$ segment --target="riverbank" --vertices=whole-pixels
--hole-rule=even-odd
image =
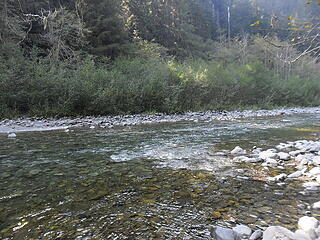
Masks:
[[[195,122],[202,121],[206,122],[217,121],[230,121],[238,119],[268,117],[297,114],[320,113],[320,107],[311,107],[309,108],[289,108],[285,109],[263,110],[226,111],[214,111],[192,112],[187,112],[183,114],[178,114],[168,115],[159,113],[150,115],[146,114],[129,115],[109,116],[93,117],[89,116],[85,117],[69,118],[29,118],[7,119],[0,121],[0,133],[8,133],[17,132],[34,131],[65,130],[69,128],[82,127],[88,127],[93,128],[98,127],[106,129],[116,127],[142,125],[148,124],[171,123],[187,121]]]
[[[279,144],[273,148],[268,149],[256,148],[247,151],[239,146],[230,151],[224,149],[223,153],[228,153],[230,158],[233,158],[234,162],[253,164],[258,165],[262,167],[261,172],[267,173],[263,179],[260,175],[260,180],[264,180],[269,184],[286,185],[299,180],[305,189],[300,193],[304,195],[320,193],[320,139],[316,140],[308,140],[290,141]],[[214,240],[243,240],[241,239],[257,240],[261,239],[266,240],[274,240],[278,239],[285,240],[315,240],[320,239],[320,221],[315,217],[319,217],[320,205],[320,197],[318,202],[315,202],[311,205],[303,205],[298,207],[305,209],[306,216],[300,216],[295,233],[282,226],[272,226],[254,231],[248,226],[239,224],[232,228],[227,228],[219,226],[213,226],[211,230],[211,235]],[[284,194],[283,201],[287,200]],[[278,169],[276,175],[274,169]]]

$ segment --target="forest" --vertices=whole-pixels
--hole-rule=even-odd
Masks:
[[[126,114],[159,112],[170,113],[195,110],[253,108],[266,108],[282,106],[316,106],[320,104],[320,1],[292,0],[92,0],[1,0],[0,10],[0,118],[22,116],[64,116]]]

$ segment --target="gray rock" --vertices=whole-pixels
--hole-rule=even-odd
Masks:
[[[257,230],[254,232],[253,233],[250,237],[249,240],[256,240],[260,239],[263,235],[263,232],[261,230]]]
[[[297,178],[303,175],[303,172],[301,171],[297,171],[288,175],[288,178]]]
[[[299,229],[301,229],[307,231],[311,229],[315,229],[319,226],[319,222],[316,218],[312,217],[304,216],[299,219],[298,224]]]
[[[234,231],[230,229],[218,226],[215,226],[211,228],[210,233],[213,240],[237,240],[237,237]]]
[[[245,150],[238,146],[236,146],[231,152],[231,154],[236,155],[242,155],[246,154],[246,150]]]
[[[41,170],[39,169],[32,169],[29,173],[30,176],[34,176],[39,174],[40,172],[41,174]]]
[[[236,234],[237,236],[241,238],[241,239],[250,237],[251,233],[252,235],[252,231],[248,226],[242,225],[238,225],[232,228],[232,229]]]
[[[282,160],[286,161],[290,159],[292,157],[287,153],[283,152],[279,152],[278,155],[279,159]]]
[[[287,229],[283,227],[277,226],[271,226],[266,229],[263,234],[263,240],[293,240],[295,236],[294,237],[294,233]]]

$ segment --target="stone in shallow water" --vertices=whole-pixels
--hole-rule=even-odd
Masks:
[[[251,235],[252,231],[248,226],[242,225],[237,225],[237,226],[232,228],[232,229],[236,234],[236,235],[242,239],[243,238],[247,238]]]
[[[306,230],[307,231],[311,229],[315,229],[319,226],[319,222],[316,218],[312,217],[304,216],[305,217],[301,217],[298,222],[298,227],[303,230]]]
[[[9,135],[8,133],[8,138],[16,138],[17,135],[14,133],[10,133]]]
[[[294,233],[287,229],[283,227],[277,226],[271,226],[266,229],[263,234],[263,240],[291,240],[295,239]]]
[[[211,231],[210,229],[211,235],[211,237],[215,240],[236,240],[236,236],[237,237],[234,231],[230,229],[222,227],[216,226],[214,227],[212,227]]]

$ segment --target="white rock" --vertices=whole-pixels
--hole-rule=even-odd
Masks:
[[[297,229],[299,230],[296,230],[295,235],[295,239],[304,240],[315,240],[317,236],[314,230],[312,229],[311,229],[307,231],[301,229]]]
[[[8,136],[8,138],[16,138],[17,135],[14,133],[9,133]]]
[[[318,238],[320,238],[320,226],[317,226],[319,227],[315,229],[315,233],[317,234]]]
[[[314,157],[314,155],[309,153],[310,154],[301,154],[296,156],[295,159],[295,160],[300,162],[304,160],[312,161]]]
[[[236,235],[233,230],[227,228],[216,226],[210,230],[211,234],[211,237],[215,240],[236,240]]]
[[[314,209],[320,209],[320,201],[315,203],[312,205],[313,210]]]
[[[296,150],[294,151],[290,151],[289,154],[290,155],[294,157],[295,157],[302,153],[302,151],[300,150]]]
[[[237,225],[237,226],[232,228],[232,229],[236,234],[236,235],[242,239],[243,238],[247,238],[252,234],[252,230],[247,226],[243,225]]]
[[[294,233],[287,229],[283,227],[277,226],[271,226],[266,229],[263,234],[263,240],[293,240],[294,238]]]
[[[320,165],[320,156],[315,156],[312,160],[315,165]]]
[[[320,176],[317,176],[316,181],[319,185],[320,183]]]
[[[262,148],[256,148],[252,150],[252,153],[255,154],[259,154],[262,150]]]
[[[290,155],[287,153],[283,152],[279,152],[278,155],[279,159],[282,160],[286,161],[290,159]]]
[[[304,185],[303,186],[308,190],[318,190],[318,189],[320,186],[320,184],[316,182],[306,182],[302,184]]]
[[[276,158],[278,156],[277,153],[274,152],[270,150],[266,150],[268,151],[263,151],[259,153],[259,157],[264,160],[267,160],[269,158]]]
[[[276,182],[283,181],[287,178],[287,174],[281,173],[283,174],[276,175],[278,176],[270,177],[267,179],[270,181]]]
[[[288,175],[288,178],[297,178],[303,175],[303,172],[301,171],[297,171]]]
[[[279,162],[275,159],[271,158],[267,158],[266,161],[267,164],[272,165],[277,165],[278,163]]]
[[[242,155],[246,154],[246,150],[245,150],[238,146],[236,146],[231,152],[231,154],[236,155]]]
[[[320,167],[316,167],[312,168],[309,172],[309,173],[311,176],[315,176],[320,175]]]
[[[300,229],[308,231],[308,230],[313,229],[313,230],[317,228],[319,226],[319,222],[316,218],[312,217],[304,216],[305,217],[301,217],[298,222],[298,226]]]
[[[249,240],[257,240],[261,238],[263,234],[264,233],[260,230],[256,230],[250,237]]]

